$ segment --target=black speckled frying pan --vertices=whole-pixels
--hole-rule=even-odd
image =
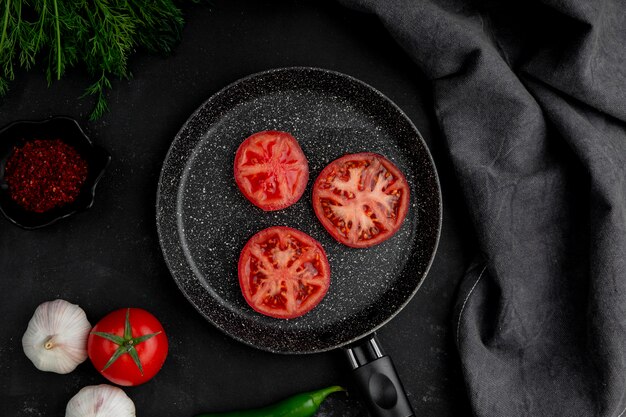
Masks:
[[[286,68],[259,73],[237,81],[211,97],[189,118],[172,143],[162,169],[157,198],[157,226],[165,259],[178,286],[198,311],[215,326],[236,339],[257,348],[278,353],[313,353],[350,345],[346,351],[360,382],[369,394],[370,409],[377,415],[405,417],[412,413],[391,365],[380,351],[375,338],[367,337],[388,321],[409,302],[424,280],[436,250],[441,226],[441,195],[436,171],[427,147],[416,128],[401,110],[380,92],[354,78],[335,72],[311,68]],[[311,184],[326,164],[344,154],[363,151],[380,153],[395,163],[404,173],[410,186],[411,202],[407,217],[398,233],[380,245],[365,249],[353,249],[336,242],[323,228],[316,218],[311,205]],[[249,238],[260,230],[273,225],[291,226],[307,233],[324,245],[331,267],[331,286],[325,298],[315,309],[300,318],[283,320],[266,317],[252,310],[241,295],[237,274],[237,263],[240,251]],[[310,179],[305,195],[295,205],[277,212],[264,212],[249,203],[239,191],[233,178],[234,155],[240,143],[251,134],[263,130],[288,131],[296,137],[309,161]]]

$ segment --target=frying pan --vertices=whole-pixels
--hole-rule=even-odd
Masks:
[[[350,76],[323,69],[296,67],[272,70],[248,76],[224,88],[202,104],[183,126],[173,141],[162,168],[157,197],[157,226],[164,257],[175,281],[188,300],[208,321],[237,340],[263,350],[279,353],[314,353],[342,347],[351,364],[356,381],[371,413],[377,416],[405,417],[414,415],[390,358],[383,353],[374,332],[392,318],[409,302],[424,280],[436,251],[441,227],[441,192],[433,160],[418,130],[397,106],[374,88]],[[289,208],[276,212],[263,212],[248,202],[238,190],[233,177],[234,155],[240,143],[249,135],[260,130],[280,130],[289,132],[297,138],[309,162],[311,179],[315,178],[327,163],[345,154],[366,151],[380,153],[392,161],[404,172],[410,187],[411,199],[408,215],[398,233],[380,245],[365,249],[349,248],[335,241],[316,220],[310,201],[312,179],[302,199]],[[238,284],[237,262],[240,251],[249,238],[260,230],[273,225],[290,226],[308,233],[325,247],[331,268],[331,287],[320,304],[304,316],[289,320],[274,319],[255,312],[245,302]]]

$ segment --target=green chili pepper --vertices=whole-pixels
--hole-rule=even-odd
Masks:
[[[340,391],[345,391],[345,389],[339,386],[333,386],[314,391],[297,394],[271,405],[261,408],[238,411],[215,413],[208,413],[199,415],[195,417],[312,417],[317,411],[322,403],[329,394]]]

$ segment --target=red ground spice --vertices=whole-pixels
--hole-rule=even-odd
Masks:
[[[74,148],[59,139],[47,140],[37,140],[28,140],[24,146],[15,148],[5,167],[5,180],[9,187],[9,191],[12,199],[26,210],[38,213],[42,213],[54,208],[73,202],[77,197],[87,177],[88,168],[87,163]]]

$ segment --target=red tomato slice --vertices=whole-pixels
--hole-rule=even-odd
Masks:
[[[239,281],[243,295],[249,305],[258,312],[271,317],[288,319],[302,316],[319,304],[327,292],[330,284],[330,269],[326,254],[320,243],[305,233],[289,227],[275,226],[263,230],[254,235],[243,248],[239,260],[238,269]]]
[[[373,153],[358,153],[346,155],[332,162],[323,169],[314,184],[312,197],[315,214],[328,232],[338,241],[348,246],[357,248],[368,247],[378,244],[388,239],[397,232],[406,216],[409,204],[409,186],[402,172],[391,162],[383,156]]]
[[[263,131],[254,134],[247,138],[239,147],[235,156],[234,169],[235,180],[240,190],[247,199],[255,205],[265,211],[271,211],[285,208],[297,202],[305,191],[309,176],[308,162],[296,139],[288,133],[279,131]]]

